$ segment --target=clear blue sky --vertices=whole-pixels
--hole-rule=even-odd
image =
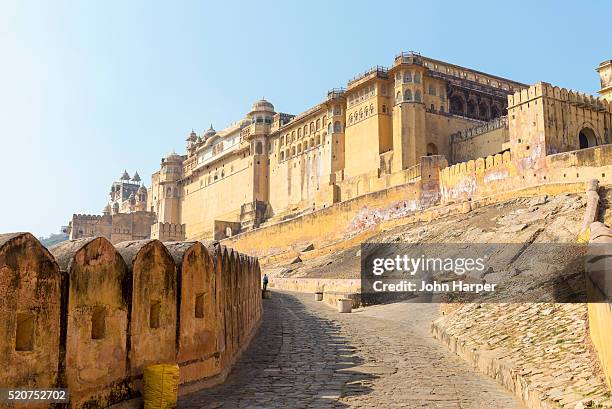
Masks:
[[[321,100],[328,89],[345,85],[348,79],[374,65],[391,65],[394,55],[403,50],[414,50],[428,56],[527,83],[543,81],[595,94],[599,85],[595,67],[601,61],[612,58],[612,40],[608,24],[612,17],[612,2],[518,1],[446,2],[364,1],[250,2],[241,4],[226,0],[211,2],[97,1],[1,1],[0,6],[0,141],[2,186],[0,200],[0,232],[30,231],[39,236],[58,231],[74,213],[101,213],[111,184],[126,168],[131,175],[137,169],[147,185],[162,156],[174,149],[183,154],[185,136],[193,127],[199,134],[212,123],[217,130],[242,117],[253,101],[264,96],[281,112],[299,113]]]

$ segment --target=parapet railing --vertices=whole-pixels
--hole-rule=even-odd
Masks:
[[[388,68],[383,66],[378,66],[378,65],[373,67],[361,74],[359,74],[347,82],[349,87],[362,79],[369,76],[373,74],[381,78],[388,78]]]
[[[334,88],[330,90],[329,90],[327,94],[327,100],[328,100],[344,96],[346,89],[344,88]]]
[[[450,135],[451,142],[456,141],[468,139],[472,137],[498,129],[508,127],[507,116],[503,116],[493,120],[466,130],[460,131]]]

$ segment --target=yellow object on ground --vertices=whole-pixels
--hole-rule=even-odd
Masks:
[[[144,372],[144,409],[165,409],[176,408],[177,404],[177,399],[179,379],[179,367],[175,364],[158,364],[145,367]]]
[[[589,243],[591,233],[590,228],[587,228],[578,235],[577,242],[578,243],[584,244],[585,243]]]

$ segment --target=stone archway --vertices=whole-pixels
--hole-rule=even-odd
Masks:
[[[592,147],[597,145],[597,138],[594,131],[589,127],[585,127],[580,130],[578,135],[579,149],[584,149]]]

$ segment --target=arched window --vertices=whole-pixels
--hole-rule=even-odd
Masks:
[[[352,112],[349,117],[349,124],[352,124],[354,119],[353,116]]]
[[[328,133],[332,133],[332,124],[331,121],[328,125]]]
[[[309,142],[309,148],[313,148],[315,145],[314,138],[311,138]]]
[[[302,128],[298,128],[297,132],[297,136],[299,139],[302,135]]]
[[[406,89],[404,93],[404,101],[411,101],[412,99],[412,91],[410,89]]]
[[[168,187],[166,190],[166,197],[171,197],[172,191],[171,187]]]
[[[440,87],[439,92],[439,96],[441,99],[445,99],[445,93],[446,95],[445,89],[444,87]]]
[[[362,119],[363,117],[363,109],[362,107],[359,111],[359,118]]]
[[[491,114],[491,119],[494,119],[500,116],[500,112],[496,104],[491,106],[491,111],[490,116]]]
[[[283,161],[285,157],[285,155],[284,151],[281,151],[280,154],[280,160]]]
[[[294,142],[295,140],[295,135],[296,137],[295,132],[296,131],[292,131],[291,136],[291,142]],[[288,142],[289,144],[289,141]]]
[[[308,132],[308,127],[309,126],[305,125],[303,127],[303,135],[305,136]]]
[[[420,83],[421,81],[421,77],[419,72],[418,72],[414,74],[414,82],[416,83]]]
[[[370,106],[370,114],[373,114],[374,112],[374,107],[372,103]]]
[[[417,102],[421,102],[421,94],[420,90],[416,90],[415,93],[415,101]]]
[[[320,128],[321,120],[319,119],[317,119],[316,124],[316,130],[319,130]]]
[[[428,93],[433,96],[437,95],[436,94],[436,89],[434,85],[433,84],[429,84],[428,89]]]
[[[296,154],[296,149],[294,145],[291,149],[291,156],[295,156]]]
[[[315,128],[314,122],[311,122],[310,125],[310,133],[314,132]]]
[[[297,146],[297,152],[299,155],[302,151],[302,145],[300,142]]]
[[[453,96],[450,100],[450,112],[454,114],[463,115],[465,115],[465,106],[464,101],[461,97],[457,96]]]
[[[596,136],[593,130],[588,127],[584,127],[579,133],[579,149],[583,149],[592,147],[597,145],[597,141]]]
[[[477,115],[477,107],[476,103],[473,99],[469,99],[467,103],[467,115],[471,117],[476,117]]]
[[[334,132],[337,133],[342,132],[342,126],[340,121],[336,121],[334,124]]]
[[[279,143],[279,146],[284,146],[284,144],[285,136],[281,136]]]
[[[401,93],[399,90],[396,95],[396,102],[400,102],[401,100]]]
[[[256,143],[256,149],[255,147],[256,154],[261,154],[263,153],[263,149],[261,141]]]
[[[387,113],[387,110],[386,105],[383,104],[382,107],[382,111],[383,113]]]
[[[438,150],[437,146],[433,143],[428,143],[426,148],[427,150],[427,154],[426,156],[438,155]]]
[[[404,74],[404,82],[412,82],[412,75],[410,71],[406,71]]]
[[[401,81],[401,72],[398,71],[396,74],[396,80],[397,82]]]
[[[316,135],[316,140],[315,138],[316,142],[316,145],[319,145],[320,143],[320,136],[318,135]]]

